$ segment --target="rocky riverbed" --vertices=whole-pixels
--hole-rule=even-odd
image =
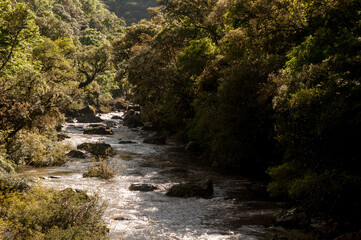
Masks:
[[[92,154],[88,153],[84,155],[73,152],[69,161],[64,166],[40,168],[25,167],[20,169],[20,173],[32,177],[44,185],[58,189],[71,188],[85,190],[90,194],[98,194],[102,200],[107,206],[105,216],[110,232],[110,239],[261,239],[286,239],[279,236],[292,236],[288,239],[303,239],[301,232],[296,230],[292,231],[273,226],[276,216],[281,210],[281,203],[271,202],[267,197],[264,184],[244,177],[225,175],[197,164],[195,156],[184,151],[184,147],[177,144],[168,138],[164,144],[154,144],[144,143],[144,139],[155,135],[151,132],[141,130],[141,127],[133,128],[123,126],[122,113],[116,112],[99,115],[103,123],[113,134],[98,136],[97,132],[84,134],[85,129],[100,127],[87,123],[67,123],[63,128],[64,133],[70,137],[62,140],[75,148],[84,143],[102,143],[109,144],[114,152],[106,159],[116,172],[116,176],[108,181],[96,178],[83,178],[83,174],[91,163]],[[199,196],[179,197],[166,196],[172,186],[192,182],[210,181],[212,182],[212,194],[203,198]]]

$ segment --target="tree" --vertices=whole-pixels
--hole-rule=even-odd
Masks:
[[[82,51],[77,53],[76,60],[78,68],[79,73],[85,77],[85,81],[84,81],[79,84],[79,88],[83,88],[87,86],[94,81],[97,75],[104,72],[110,68],[110,45],[103,45],[99,47],[91,46],[87,46],[82,49]]]
[[[35,38],[37,33],[37,29],[32,19],[33,19],[31,14],[24,4],[18,3],[8,0],[0,0],[0,9],[1,13],[0,18],[0,75],[6,66],[11,60],[14,54],[17,50],[17,48],[24,47],[29,43]]]

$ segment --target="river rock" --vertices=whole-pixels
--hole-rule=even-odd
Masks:
[[[109,155],[112,151],[112,149],[111,145],[104,143],[84,143],[77,146],[77,149],[84,150],[96,156],[105,156]]]
[[[161,145],[166,144],[166,137],[160,136],[155,136],[153,137],[149,137],[144,139],[143,142],[144,143],[152,144],[156,144]]]
[[[165,195],[172,197],[184,197],[182,198],[194,197],[211,198],[213,194],[213,181],[209,180],[205,182],[197,182],[199,183],[192,182],[180,184],[173,185],[168,191]]]
[[[119,120],[123,119],[123,117],[116,115],[114,115],[114,117],[113,115],[111,119],[116,119],[114,120],[121,119]]]
[[[68,155],[66,156],[73,158],[79,158],[83,159],[86,158],[86,154],[80,151],[76,150],[72,150],[66,154]]]
[[[106,135],[114,135],[113,131],[110,128],[102,126],[97,127],[91,128],[84,130],[83,134],[84,133],[85,134],[89,134]]]
[[[135,128],[143,125],[141,118],[139,114],[136,114],[134,110],[128,110],[124,115],[123,124],[124,126],[128,126],[130,128]]]
[[[121,140],[120,139],[119,144],[134,144],[137,143],[130,140]]]
[[[149,184],[131,184],[131,187],[130,185],[129,190],[134,191],[140,191],[144,192],[153,191],[158,188],[153,185]]]
[[[96,123],[103,122],[103,120],[101,118],[94,115],[84,115],[86,116],[81,116],[77,117],[77,122],[82,123]]]
[[[119,126],[118,123],[117,123],[113,121],[105,121],[106,126],[110,128],[117,128]]]
[[[106,127],[106,125],[102,123],[100,124],[89,124],[88,126],[89,128],[102,127]]]
[[[275,220],[276,221],[276,225],[282,226],[288,228],[298,228],[304,226],[308,224],[307,216],[305,212],[300,211],[299,209],[295,207],[296,208],[286,209],[281,211],[277,216]]]

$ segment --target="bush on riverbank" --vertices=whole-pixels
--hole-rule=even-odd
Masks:
[[[95,177],[104,179],[108,179],[112,178],[115,174],[114,169],[109,165],[105,159],[101,158],[99,158],[99,160],[95,162],[95,160],[94,158],[93,164],[88,167],[88,171],[82,175],[84,176],[82,177]]]
[[[10,146],[9,153],[10,151],[9,157],[11,161],[17,164],[24,164],[31,165],[39,167],[44,166],[52,166],[61,165],[65,163],[66,156],[66,152],[70,150],[69,146],[61,142],[57,142],[48,137],[48,136],[28,131],[21,131],[15,138]]]
[[[99,201],[98,196],[88,196],[84,191],[75,191],[69,188],[61,191],[57,191],[35,186],[31,187],[23,180],[14,175],[0,175],[0,235],[2,239],[102,239],[107,239],[107,233],[108,231],[102,218],[104,207]]]

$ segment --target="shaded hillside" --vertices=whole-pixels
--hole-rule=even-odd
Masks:
[[[104,3],[108,5],[110,10],[115,13],[118,17],[120,17],[124,18],[127,24],[130,25],[133,23],[140,22],[138,21],[145,18],[149,18],[147,10],[149,7],[153,7],[157,6],[156,0],[104,0]]]

